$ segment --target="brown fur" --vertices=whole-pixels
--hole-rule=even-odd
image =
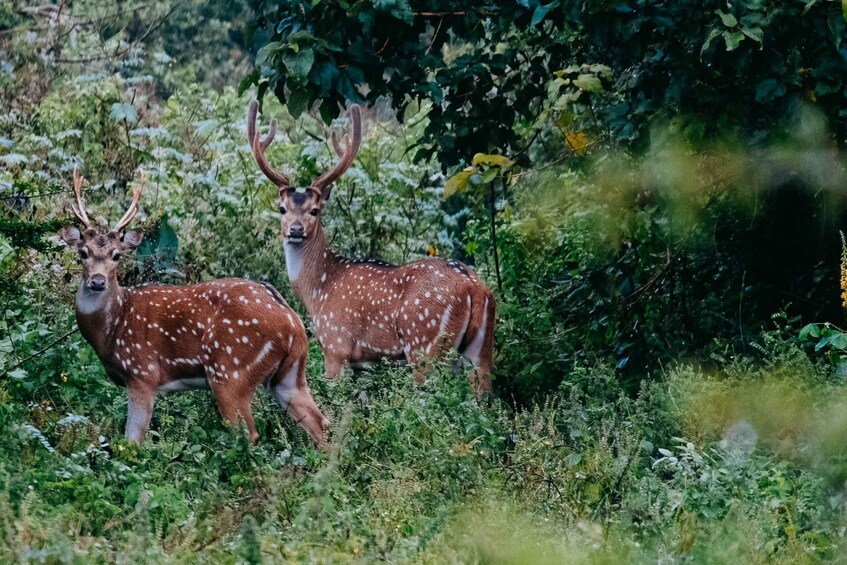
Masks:
[[[327,379],[337,378],[347,363],[354,365],[383,358],[404,359],[415,365],[415,378],[420,381],[426,369],[426,361],[441,356],[451,348],[468,357],[477,370],[472,381],[478,393],[490,393],[496,304],[492,292],[466,265],[454,260],[429,259],[398,266],[375,261],[353,261],[335,256],[328,247],[320,219],[322,211],[331,194],[333,184],[351,165],[361,143],[361,109],[355,104],[349,110],[351,133],[342,142],[332,133],[332,144],[341,160],[333,169],[314,180],[304,192],[296,190],[284,174],[272,168],[265,157],[265,151],[275,138],[276,122],[272,120],[268,136],[261,137],[256,128],[258,102],[252,101],[248,108],[247,122],[248,138],[257,163],[265,175],[278,186],[282,232],[289,276],[296,295],[306,305],[325,356]]]
[[[313,321],[314,330],[325,355],[327,379],[337,378],[347,363],[355,365],[385,358],[405,360],[416,366],[415,378],[420,381],[426,369],[426,360],[442,356],[451,348],[461,353],[472,352],[470,359],[478,371],[472,379],[478,393],[490,393],[495,311],[496,304],[493,294],[474,272],[458,261],[438,259],[427,259],[395,267],[378,261],[355,261],[337,257],[328,249],[320,222],[315,222],[312,231],[301,244],[285,243],[287,260],[295,253],[300,253],[302,264],[297,277],[291,281],[295,294],[306,306]]]
[[[147,430],[157,389],[177,391],[197,387],[211,387],[223,419],[233,423],[244,420],[252,442],[258,439],[251,410],[252,395],[259,384],[266,383],[289,414],[304,428],[315,443],[322,444],[328,423],[312,399],[305,375],[308,342],[304,326],[296,314],[273,287],[242,279],[221,279],[188,286],[151,285],[134,288],[120,288],[116,276],[119,254],[138,245],[142,237],[137,230],[121,236],[114,232],[102,233],[90,228],[82,234],[75,228],[66,226],[61,233],[65,241],[80,252],[83,274],[76,302],[76,318],[82,334],[95,350],[110,379],[127,388],[130,406],[126,434],[128,439],[142,442]]]

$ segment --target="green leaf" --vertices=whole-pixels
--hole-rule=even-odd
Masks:
[[[471,177],[477,173],[476,169],[473,167],[467,167],[462,171],[452,176],[446,181],[444,189],[444,199],[448,198],[453,194],[457,192],[464,192],[468,187]]]
[[[720,10],[716,10],[715,12],[721,19],[723,24],[727,27],[733,28],[739,23],[734,15],[723,12]]]
[[[744,35],[757,42],[761,45],[763,43],[764,31],[760,28],[755,27],[753,28],[742,28],[741,31]]]
[[[800,330],[799,335],[800,339],[816,338],[820,336],[820,331],[818,325],[814,323],[812,323],[805,326]]]
[[[745,36],[742,32],[736,32],[730,33],[724,32],[723,34],[726,44],[726,51],[732,51],[736,49]]]
[[[842,333],[838,333],[838,334],[832,337],[830,342],[832,347],[838,349],[842,350],[847,349],[847,334]]]
[[[136,124],[137,120],[137,114],[135,109],[132,105],[123,103],[114,103],[111,108],[110,117],[116,121],[125,121],[130,124]]]
[[[269,63],[273,58],[273,56],[284,46],[279,42],[271,42],[257,50],[255,64],[257,68]]]
[[[486,184],[492,182],[498,175],[500,171],[498,168],[489,168],[482,176],[480,182]]]
[[[510,168],[515,162],[504,156],[499,155],[476,153],[473,158],[472,163],[475,166],[481,165],[496,166],[505,169]]]
[[[160,272],[168,268],[173,268],[178,251],[178,237],[176,233],[168,223],[167,216],[163,217],[158,226],[156,234],[149,234],[144,239],[136,252],[136,259],[140,268],[143,268],[146,262],[152,259],[154,268]]]
[[[288,110],[292,117],[297,118],[307,110],[309,99],[309,94],[307,90],[300,88],[296,88],[291,91],[286,104]]]
[[[252,86],[258,82],[259,76],[258,68],[255,68],[249,75],[245,76],[239,84],[237,89],[237,93],[240,98],[251,86]]]
[[[282,61],[291,77],[301,84],[306,84],[309,73],[314,63],[314,51],[310,48],[305,48],[296,53],[288,51],[282,55]]]
[[[546,5],[539,5],[534,11],[532,16],[530,25],[534,27],[542,21],[546,17],[550,10],[558,6],[559,2],[555,0]]]
[[[159,226],[157,253],[161,258],[173,261],[175,260],[178,252],[178,237],[174,229],[168,224],[167,217],[164,217]]]
[[[700,55],[702,58],[703,53],[708,49],[712,41],[722,33],[722,29],[716,28],[711,30],[703,44],[701,48]]]
[[[602,83],[596,75],[590,74],[580,74],[573,82],[575,86],[585,91],[597,93],[603,91]]]
[[[845,21],[846,23],[847,21],[847,0],[842,0],[842,14]]]
[[[819,351],[826,347],[830,342],[832,338],[830,337],[826,337],[822,339],[815,345],[815,351]]]

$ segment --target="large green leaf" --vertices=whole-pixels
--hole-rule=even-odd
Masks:
[[[314,51],[310,48],[304,48],[298,52],[288,51],[284,52],[281,58],[283,63],[291,76],[296,79],[298,83],[305,84],[307,81],[308,75],[311,70],[314,63],[315,57]]]
[[[726,51],[734,51],[738,47],[740,43],[744,38],[745,34],[739,31],[730,33],[724,32],[723,35],[726,45]]]
[[[255,65],[259,67],[266,64],[269,64],[275,54],[284,46],[279,42],[271,42],[260,48],[256,54]]]
[[[579,88],[588,92],[597,93],[603,91],[602,83],[596,75],[590,74],[581,74],[572,82]]]
[[[292,117],[297,118],[307,109],[309,98],[309,92],[303,88],[295,88],[289,94],[286,106]]]
[[[721,18],[723,24],[727,27],[733,28],[739,24],[735,16],[731,14],[723,12],[717,9],[715,13]]]

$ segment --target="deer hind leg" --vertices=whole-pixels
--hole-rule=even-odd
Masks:
[[[306,382],[306,359],[302,358],[289,362],[290,357],[284,362],[282,367],[272,381],[271,389],[274,396],[281,406],[307,433],[313,442],[322,447],[325,443],[325,431],[329,429],[330,423],[315,403],[310,390]]]
[[[465,339],[467,345],[459,352],[470,360],[475,369],[470,376],[471,382],[478,396],[490,394],[492,390],[491,375],[493,359],[493,349],[495,313],[495,304],[493,296],[487,291],[483,296],[476,297],[472,304],[472,309]]]
[[[229,375],[227,377],[212,379],[211,386],[221,417],[230,424],[235,425],[242,421],[246,425],[251,443],[256,443],[259,437],[256,429],[251,406],[254,389],[250,386],[248,377],[244,374],[241,382]]]
[[[128,394],[128,409],[127,420],[125,430],[125,438],[131,442],[143,443],[148,429],[152,414],[154,404],[155,390],[141,386],[132,386],[127,388]]]
[[[430,341],[425,341],[418,344],[408,343],[404,344],[404,351],[407,362],[412,368],[413,378],[421,385],[424,381],[426,376],[433,367],[435,360],[442,358],[447,354],[452,346],[452,341],[451,334],[443,333],[432,337]]]

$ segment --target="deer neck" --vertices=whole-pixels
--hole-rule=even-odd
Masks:
[[[127,291],[120,287],[115,280],[110,280],[106,291],[96,292],[89,290],[82,281],[79,287],[76,298],[76,318],[81,333],[94,349],[100,358],[104,357],[112,348],[119,322],[122,316],[124,306],[128,299]]]
[[[314,315],[319,298],[318,288],[339,261],[333,252],[329,249],[325,234],[322,227],[318,227],[313,236],[298,244],[283,243],[288,277],[295,294],[300,301],[304,303],[310,315]]]

